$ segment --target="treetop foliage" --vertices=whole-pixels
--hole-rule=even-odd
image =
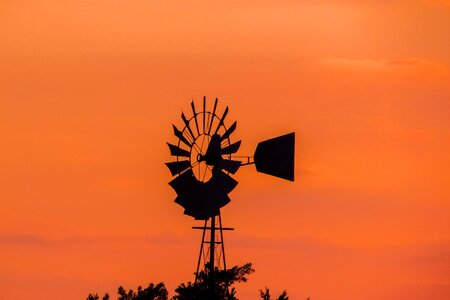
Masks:
[[[255,271],[252,267],[252,263],[247,263],[241,266],[235,266],[227,270],[220,270],[216,267],[212,273],[208,264],[203,270],[197,274],[197,279],[195,282],[181,283],[175,290],[175,294],[170,300],[238,300],[235,288],[232,286],[236,283],[247,282],[247,276],[251,274]],[[146,289],[139,286],[136,292],[132,290],[127,290],[120,285],[117,292],[119,296],[116,300],[169,300],[168,292],[163,282],[155,284],[151,282]],[[265,287],[265,291],[260,290],[260,297],[265,300],[271,300],[269,290]],[[94,294],[89,294],[86,300],[100,300],[98,293]],[[287,292],[285,290],[276,300],[288,300]],[[101,299],[102,300],[110,300],[110,296],[107,292]]]

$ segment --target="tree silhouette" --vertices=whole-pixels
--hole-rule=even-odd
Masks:
[[[168,293],[164,283],[162,282],[156,284],[150,283],[148,287],[143,289],[140,285],[135,293],[131,288],[127,293],[126,289],[121,286],[119,287],[117,292],[119,296],[116,300],[168,300]],[[97,293],[95,294],[89,294],[86,300],[98,300],[100,299]],[[109,300],[110,298],[109,294],[107,293],[103,296],[102,300]]]
[[[264,300],[271,300],[271,297],[269,289],[266,286],[264,291],[260,289],[259,291],[260,293],[260,297]],[[288,291],[284,290],[281,295],[276,299],[279,300],[287,300],[290,298],[287,296],[287,292]]]
[[[97,293],[95,294],[89,294],[87,298],[87,300],[98,300],[100,299]],[[102,300],[109,300],[110,298],[108,293],[106,293],[102,298]]]
[[[232,286],[236,283],[247,281],[247,276],[255,271],[252,267],[252,263],[247,263],[241,266],[236,266],[227,270],[220,270],[216,267],[212,273],[208,263],[203,270],[197,274],[197,279],[194,283],[190,282],[180,284],[175,290],[175,294],[170,300],[238,300],[235,288]],[[119,296],[116,300],[168,300],[168,292],[163,282],[155,284],[151,282],[148,287],[143,289],[140,285],[136,292],[132,290],[127,290],[120,285],[117,292]],[[271,300],[270,296],[269,289],[265,287],[265,291],[259,290],[261,298],[265,300]],[[100,300],[98,293],[94,294],[89,294],[86,300]],[[287,292],[285,290],[276,300],[288,300]],[[109,300],[111,296],[107,293],[103,296],[102,300]]]
[[[121,286],[119,287],[118,292],[119,296],[118,300],[168,300],[168,292],[163,282],[156,284],[150,283],[148,287],[143,290],[140,285],[135,293],[131,288],[128,292]]]
[[[254,270],[251,263],[247,263],[242,266],[236,266],[227,270],[220,270],[215,268],[214,272],[210,273],[210,266],[206,265],[205,269],[198,274],[197,275],[197,281],[193,283],[189,281],[187,284],[181,283],[174,292],[178,293],[171,299],[176,300],[190,300],[194,299],[199,300],[220,299],[229,300],[238,300],[235,289],[232,285],[238,282],[246,282],[247,278],[246,276],[254,272]]]

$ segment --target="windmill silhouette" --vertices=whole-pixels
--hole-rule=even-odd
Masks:
[[[191,227],[203,231],[196,273],[198,275],[202,259],[205,265],[209,265],[209,272],[213,273],[216,267],[226,269],[225,249],[223,235],[223,231],[235,229],[222,226],[222,219],[220,209],[231,201],[228,195],[239,183],[231,176],[242,166],[255,164],[257,172],[264,173],[294,182],[294,164],[295,132],[291,133],[260,142],[257,146],[253,156],[235,156],[242,141],[232,142],[231,137],[237,126],[236,120],[228,128],[225,121],[229,111],[227,106],[221,115],[217,113],[218,100],[216,97],[212,110],[208,110],[206,98],[204,96],[201,110],[197,112],[194,101],[191,102],[192,116],[188,118],[182,112],[183,129],[179,129],[173,124],[174,135],[178,140],[176,144],[168,144],[171,155],[176,159],[166,164],[174,178],[169,184],[175,191],[177,195],[175,202],[184,208],[184,214],[203,221],[203,226]],[[209,240],[205,235],[209,230]]]

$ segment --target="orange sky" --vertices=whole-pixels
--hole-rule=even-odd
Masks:
[[[200,240],[199,232],[189,228],[199,223],[182,214],[182,208],[173,203],[175,194],[168,184],[172,177],[163,163],[171,160],[165,141],[174,142],[171,123],[181,126],[180,110],[189,111],[190,99],[219,97],[220,110],[230,106],[229,120],[239,120],[234,138],[243,140],[239,155],[252,154],[258,141],[292,131],[297,132],[296,179],[295,184],[257,173],[252,166],[240,170],[235,177],[241,183],[231,194],[232,201],[223,211],[224,225],[237,228],[225,235],[229,265],[252,261],[256,270],[247,284],[238,287],[240,299],[256,299],[258,289],[267,286],[277,293],[286,288],[292,299],[449,299],[450,295],[450,53],[450,2],[445,0],[375,1],[246,1],[80,1],[5,1],[0,4],[0,286],[3,299],[84,299],[90,291],[114,292],[120,283],[131,289],[152,281],[165,281],[171,294],[178,283],[193,279]]]

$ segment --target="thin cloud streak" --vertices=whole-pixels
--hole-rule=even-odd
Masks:
[[[429,67],[442,68],[449,68],[446,64],[440,62],[436,62],[421,58],[414,57],[410,58],[386,59],[379,59],[367,58],[363,59],[351,58],[322,58],[320,62],[324,65],[337,68],[359,70],[386,71],[401,68]]]
[[[178,234],[172,233],[137,236],[107,236],[103,235],[99,236],[93,236],[87,237],[83,235],[77,235],[61,236],[57,237],[40,234],[7,233],[6,233],[0,234],[0,244],[4,247],[29,247],[50,246],[54,247],[58,246],[62,247],[69,246],[77,246],[82,247],[86,245],[92,246],[93,244],[100,245],[117,244],[121,243],[136,244],[171,245],[183,245],[187,243],[192,243],[192,240],[185,236]]]

